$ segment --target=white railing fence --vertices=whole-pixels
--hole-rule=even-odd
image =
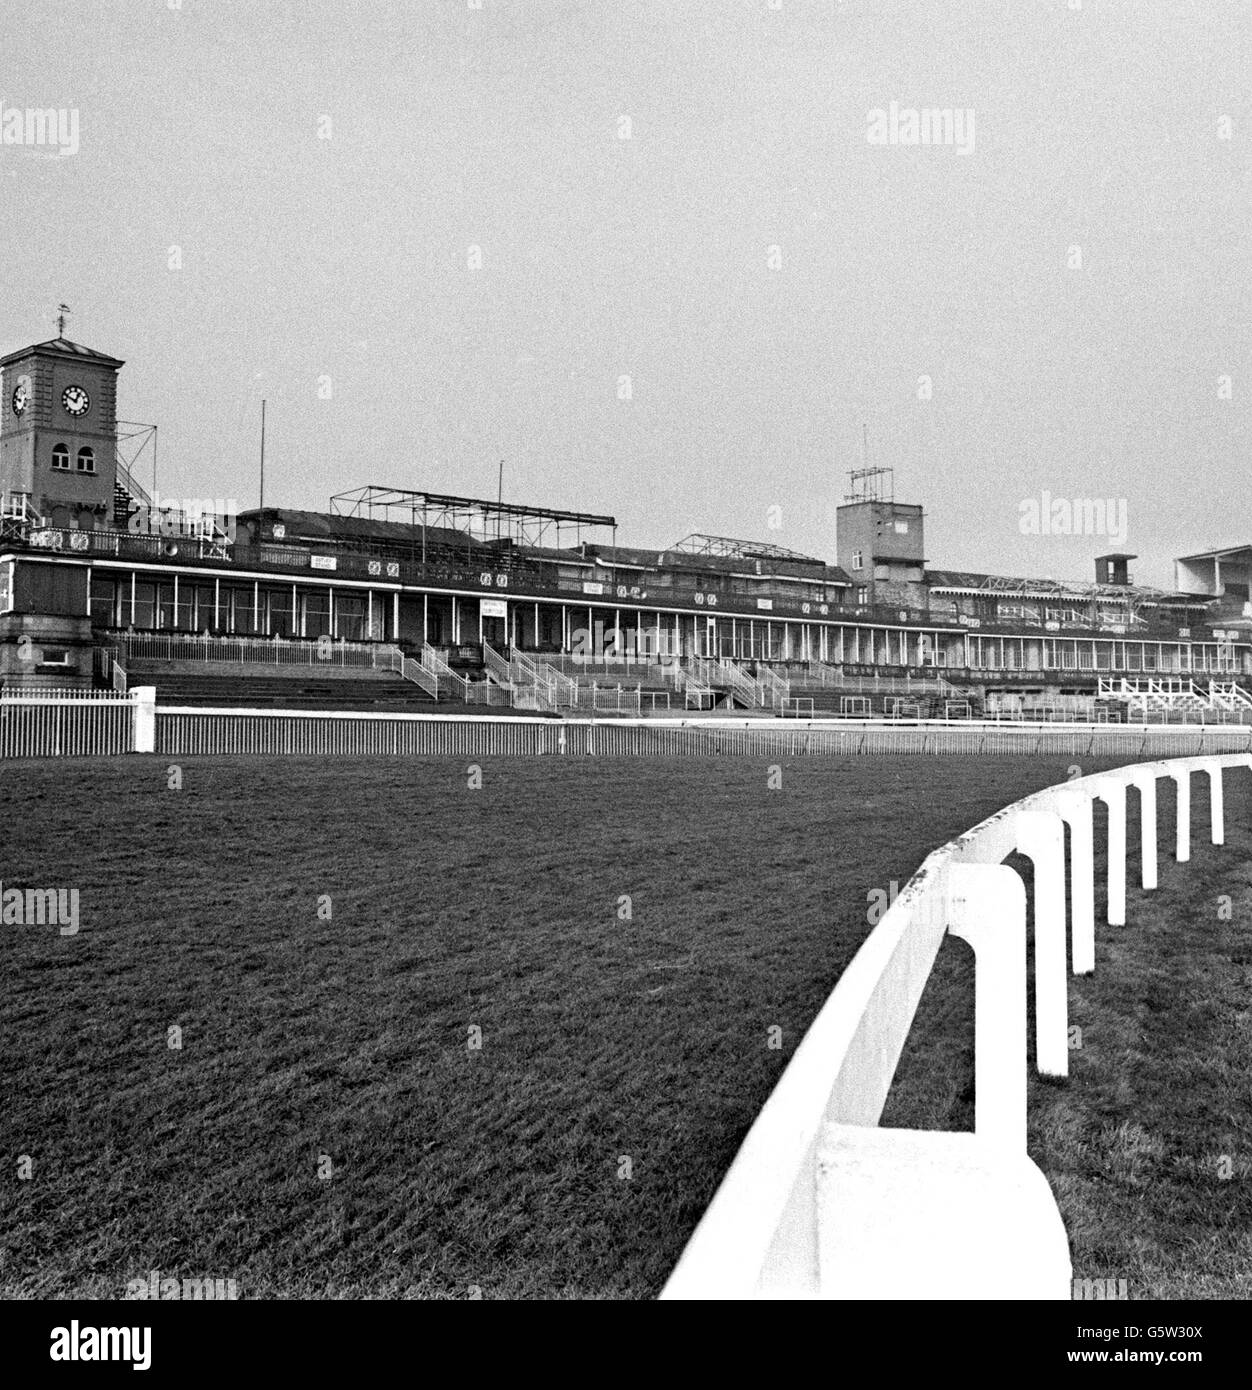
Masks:
[[[662,1293],[663,1299],[772,1297],[1002,1299],[1071,1297],[1068,1240],[1048,1182],[1026,1153],[1028,1032],[1026,906],[1023,879],[1001,861],[1016,851],[1034,863],[1034,1021],[1037,1068],[1045,1075],[1068,1074],[1067,968],[1084,975],[1095,970],[1094,802],[1107,806],[1107,921],[1126,921],[1126,792],[1136,788],[1140,806],[1140,877],[1144,890],[1157,887],[1157,784],[1167,778],[1176,788],[1175,859],[1191,857],[1191,776],[1205,774],[1210,786],[1210,839],[1224,842],[1223,774],[1227,768],[1252,768],[1252,755],[1246,753],[1132,765],[1049,788],[1002,810],[930,855],[871,932],[815,1019],[749,1133]],[[972,1133],[880,1129],[877,1125],[920,999],[945,933],[967,940],[975,958],[975,1127]],[[1072,945],[1067,963],[1066,899],[1072,902]]]
[[[143,746],[145,736],[150,749],[154,728],[155,689],[138,687],[127,695],[108,690],[66,691],[65,687],[43,690],[27,687],[0,691],[0,758],[84,756],[109,756],[131,752]]]
[[[56,714],[92,704],[127,708],[155,698],[150,686],[124,692],[8,689],[1,692],[6,733],[0,739],[0,757],[111,753],[129,751],[250,753],[293,752],[365,755],[393,749],[398,752],[562,753],[608,756],[756,755],[795,756],[994,755],[1146,758],[1252,753],[1252,729],[1246,725],[1013,724],[982,720],[900,722],[878,718],[812,716],[805,697],[791,697],[784,718],[708,714],[716,693],[688,678],[682,691],[689,711],[660,714],[658,704],[670,702],[668,694],[597,685],[577,687],[581,708],[568,707],[561,721],[569,735],[556,741],[546,734],[553,720],[485,714],[426,714],[161,706],[148,718],[177,733],[154,744],[85,732],[68,741],[57,735],[67,722]],[[395,669],[433,696],[443,693],[434,672],[397,652],[394,668],[379,660],[380,669]],[[514,705],[541,713],[553,711],[545,685],[524,683],[513,692]],[[588,721],[578,716],[582,712],[614,716],[594,723],[595,738],[587,738]],[[399,743],[373,730],[400,729],[407,729]],[[340,721],[335,741],[325,737],[326,720]],[[484,682],[475,683],[505,701],[510,693]]]

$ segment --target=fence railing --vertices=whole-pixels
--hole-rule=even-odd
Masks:
[[[1166,779],[1176,788],[1175,859],[1190,858],[1192,774],[1209,778],[1210,840],[1224,841],[1223,772],[1252,765],[1252,754],[1148,763],[1077,779],[1018,801],[930,855],[874,928],[814,1021],[751,1129],[662,1293],[663,1299],[772,1297],[997,1299],[1070,1297],[1071,1264],[1066,1232],[1048,1182],[1027,1154],[1027,919],[1024,881],[1002,861],[1015,852],[1033,861],[1033,1012],[1036,1065],[1041,1074],[1064,1078],[1069,1067],[1066,902],[1073,903],[1069,970],[1088,975],[1095,968],[1094,803],[1107,807],[1107,922],[1120,926],[1126,920],[1127,792],[1139,792],[1141,886],[1158,886],[1156,785]],[[878,1124],[914,1015],[946,934],[968,941],[975,959],[975,1122],[973,1133],[879,1129]]]
[[[446,660],[429,645],[425,645],[421,652],[421,665],[435,680],[439,694],[448,694],[453,699],[468,704],[507,706],[511,703],[509,691],[489,680],[472,680],[453,670]]]
[[[482,645],[482,651],[484,667],[490,677],[495,679],[500,686],[511,689],[513,677],[511,664],[489,644],[484,641]]]
[[[141,709],[138,690],[132,698],[107,690],[85,690],[68,694],[64,688],[45,690],[24,688],[0,691],[0,758],[87,756],[108,756],[135,751],[145,722],[151,726],[151,700]],[[147,697],[155,696],[150,688]]]
[[[0,757],[108,754],[127,751],[340,754],[474,752],[500,755],[558,753],[601,756],[865,756],[994,754],[1036,756],[1157,758],[1252,752],[1252,727],[1241,725],[1020,724],[982,720],[896,722],[879,718],[806,718],[803,697],[793,697],[786,720],[758,716],[724,717],[700,711],[665,716],[656,711],[666,692],[592,690],[590,714],[642,714],[645,701],[652,717],[560,720],[480,714],[425,714],[159,706],[152,687],[133,687],[127,695],[98,690],[69,695],[60,687],[54,690],[7,689],[0,693],[0,712],[6,732],[0,738]],[[131,710],[133,733],[127,739],[103,716],[73,713],[88,708]],[[433,675],[418,663],[404,657],[405,674],[434,695]],[[689,698],[713,694],[692,683],[684,693]]]
[[[400,651],[389,644],[355,642],[327,637],[318,639],[249,637],[222,637],[203,634],[140,634],[120,632],[110,634],[109,641],[124,660],[189,661],[253,664],[374,668],[381,653]]]
[[[765,704],[760,684],[733,661],[727,658],[722,658],[711,668],[719,684],[729,689],[731,693],[741,699],[747,707],[754,708]]]
[[[416,685],[435,700],[439,698],[439,684],[436,675],[418,662],[403,655],[399,648],[379,645],[374,654],[374,669],[392,671]]]
[[[757,672],[757,679],[762,695],[762,703],[777,710],[786,712],[790,699],[790,686],[788,681],[767,665],[759,665]],[[810,710],[813,705],[810,700]]]
[[[694,713],[686,716],[594,719],[484,715],[392,714],[162,706],[157,709],[157,752],[290,753],[361,755],[392,751],[399,753],[563,754],[618,757],[649,756],[753,756],[830,757],[920,755],[992,755],[1145,758],[1252,752],[1252,730],[1215,727],[1185,729],[1107,725],[1016,727],[979,722],[900,724],[878,721],[732,719]]]

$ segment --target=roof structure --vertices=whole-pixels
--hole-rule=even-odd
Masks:
[[[1240,545],[1232,545],[1176,557],[1179,561],[1217,559],[1228,558],[1234,556],[1247,556],[1252,557],[1252,545],[1244,544]]]
[[[93,361],[118,368],[124,365],[123,361],[60,337],[55,339],[23,348],[0,358],[0,367],[35,353]]]
[[[669,547],[673,551],[694,555],[743,559],[760,559],[785,560],[816,565],[825,565],[824,561],[771,543],[736,539],[702,533],[692,533]]]
[[[1194,600],[1196,596],[1183,595],[1142,585],[1128,586],[1076,581],[1061,581],[1049,578],[1025,578],[931,569],[928,573],[929,587],[933,590],[1033,598],[1065,598],[1129,601],[1133,603]]]
[[[331,497],[331,513],[335,515],[459,531],[481,540],[507,540],[522,546],[542,546],[554,530],[557,548],[572,529],[574,545],[582,541],[582,531],[601,529],[616,531],[616,518],[609,516],[462,497],[375,485],[366,485]]]

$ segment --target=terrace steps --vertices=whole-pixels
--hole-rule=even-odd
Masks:
[[[314,673],[302,671],[280,675],[251,673],[247,675],[167,670],[159,673],[130,672],[130,685],[155,685],[158,704],[273,709],[304,709],[424,713],[447,712],[447,703],[437,702],[411,682],[385,672]]]

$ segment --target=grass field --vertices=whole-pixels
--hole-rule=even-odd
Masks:
[[[243,1297],[649,1297],[657,1292],[804,1029],[868,931],[867,895],[903,883],[928,851],[1007,802],[1064,778],[1070,761],[998,758],[785,761],[782,788],[770,790],[765,760],[493,761],[475,790],[458,760],[192,760],[171,791],[164,759],[8,765],[2,770],[3,884],[80,888],[81,932],[6,925],[0,938],[0,1155],[11,1177],[0,1186],[0,1292],[8,1296],[117,1296],[146,1272],[235,1280]],[[1098,974],[1070,988],[1084,1042],[1066,1086],[1031,1084],[1032,1151],[1052,1180],[1073,1239],[1076,1275],[1129,1278],[1132,1293],[1249,1294],[1248,933],[1249,796],[1230,786],[1228,848],[1201,850],[1145,907],[1130,893],[1130,927],[1100,930]],[[883,1122],[960,1129],[972,1122],[972,972],[959,942],[942,950]],[[1218,893],[1233,895],[1233,920],[1216,920]],[[27,1155],[30,1180],[11,1178]]]

